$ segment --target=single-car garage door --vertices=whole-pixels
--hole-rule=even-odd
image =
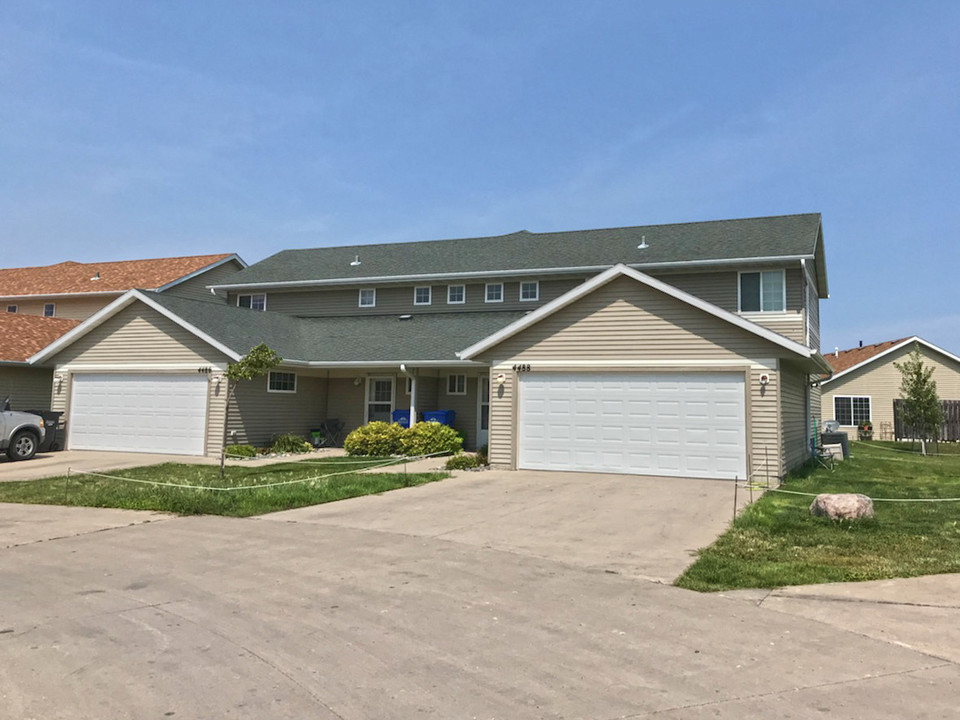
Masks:
[[[79,374],[73,376],[71,405],[67,428],[70,449],[107,450],[202,455],[204,451],[208,379],[206,375],[146,374]]]
[[[519,468],[715,478],[746,477],[744,376],[740,373],[598,372],[523,374],[519,376],[518,463]]]

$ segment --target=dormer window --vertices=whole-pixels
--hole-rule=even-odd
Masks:
[[[430,305],[432,300],[432,290],[431,286],[419,286],[414,288],[414,305]]]
[[[257,311],[265,311],[266,303],[266,294],[250,294],[248,295],[238,295],[237,300],[238,307],[246,308]]]
[[[739,274],[739,307],[741,312],[783,312],[786,308],[786,298],[785,275],[783,270],[756,272],[744,272]]]
[[[359,290],[359,301],[358,303],[359,307],[376,307],[376,288],[364,288]]]

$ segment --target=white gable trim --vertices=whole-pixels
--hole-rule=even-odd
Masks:
[[[823,381],[821,384],[825,385],[895,352],[909,345],[917,343],[954,361],[960,364],[960,357],[957,356],[916,336],[913,336],[896,345],[838,373]]]
[[[185,321],[177,315],[159,304],[139,290],[131,290],[93,315],[85,321],[28,359],[28,363],[33,364],[44,362],[79,339],[134,302],[138,300],[194,335],[199,339],[223,353],[235,361],[239,360],[242,356]]]
[[[812,358],[818,353],[805,346],[672,286],[622,264],[618,264],[578,286],[520,319],[457,354],[461,359],[468,359],[491,348],[597,289],[619,277],[626,276],[754,334],[805,358]]]
[[[198,276],[232,261],[236,261],[242,269],[248,267],[247,263],[235,253],[231,255],[178,278],[174,280],[156,288],[156,292],[163,292],[184,282]]]

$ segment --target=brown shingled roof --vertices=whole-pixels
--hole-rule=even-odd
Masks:
[[[838,354],[829,353],[824,356],[833,369],[834,373],[842,372],[910,339],[906,337],[895,340],[877,343],[840,351]]]
[[[0,361],[11,361],[20,362],[24,361],[78,325],[82,321],[59,318],[53,318],[15,313],[0,313]]]
[[[7,269],[0,269],[0,297],[98,292],[121,292],[136,288],[145,289],[155,289],[232,256],[232,252],[223,254],[107,262],[80,263],[69,261],[47,266]]]

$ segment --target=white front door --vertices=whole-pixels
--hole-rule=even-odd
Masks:
[[[388,423],[392,421],[392,414],[394,407],[394,377],[369,377],[367,381],[366,404],[366,422],[381,421]]]
[[[205,443],[208,375],[144,374],[75,374],[72,380],[72,393],[67,428],[69,449],[124,451],[203,455]]]
[[[519,377],[518,430],[518,464],[519,468],[713,478],[746,478],[745,406],[743,373],[676,372],[525,373]]]
[[[480,448],[488,444],[489,436],[490,383],[488,374],[479,378],[478,385],[478,420],[477,447]]]

